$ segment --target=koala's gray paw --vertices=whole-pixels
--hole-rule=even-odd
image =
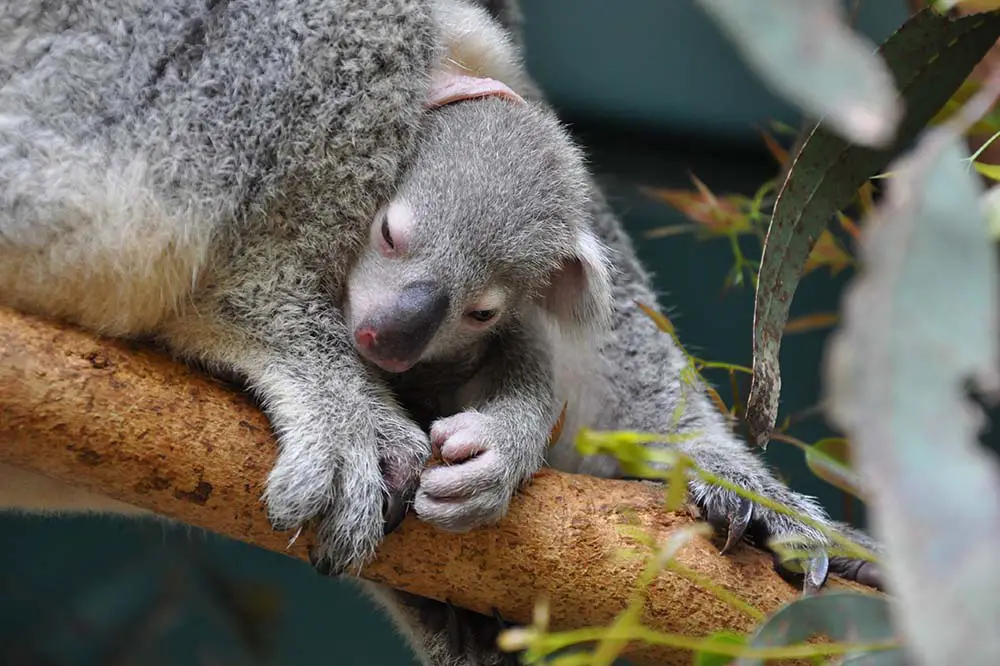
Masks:
[[[325,573],[338,574],[348,570],[355,570],[370,561],[385,534],[396,528],[405,515],[407,502],[416,489],[420,471],[429,454],[429,441],[420,428],[400,417],[377,420],[377,433],[328,433],[319,441],[294,440],[290,431],[284,434],[281,453],[270,474],[265,497],[270,520],[275,529],[286,530],[308,523],[315,523],[317,540],[311,555],[316,566]],[[363,444],[361,437],[374,438]]]
[[[787,547],[802,552],[801,560],[783,563],[775,553],[774,559],[775,569],[783,578],[800,586],[806,594],[815,593],[823,587],[830,573],[882,590],[882,576],[877,564],[869,561],[840,556],[831,558],[828,553],[831,544],[822,532],[794,518],[757,505],[730,491],[716,487],[696,488],[695,498],[707,521],[715,527],[726,531],[726,541],[720,552],[726,553],[743,540],[747,540],[760,548],[769,549],[769,541],[789,539]],[[800,512],[824,525],[838,529],[819,509],[813,501],[784,489],[775,500]],[[838,530],[869,548],[875,544],[855,531],[847,528]]]
[[[436,421],[431,427],[431,443],[435,453],[439,453],[442,463],[425,469],[421,475],[414,506],[419,518],[445,530],[461,532],[496,522],[504,516],[513,495],[524,480],[524,461],[516,457],[520,443],[509,441],[518,434],[507,432],[502,422],[487,414],[469,411]]]

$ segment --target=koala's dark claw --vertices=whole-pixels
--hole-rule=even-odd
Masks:
[[[491,614],[497,625],[497,633],[498,635],[511,627],[511,623],[507,622],[499,610],[494,607],[491,610]],[[501,661],[502,666],[520,666],[520,662],[516,653],[504,652]]]
[[[500,631],[504,631],[508,629],[511,625],[505,619],[500,611],[495,607],[491,607],[491,614],[493,618],[496,622]]]
[[[458,612],[455,606],[449,600],[445,600],[446,614],[446,631],[452,654],[464,654],[465,650],[461,624],[458,616]]]
[[[341,575],[344,570],[334,568],[331,561],[317,556],[314,549],[310,549],[309,554],[310,562],[316,572],[325,577],[335,577]]]
[[[388,492],[383,499],[383,518],[384,522],[383,529],[385,536],[397,529],[406,517],[409,503],[402,494],[394,492]]]
[[[823,586],[827,579],[829,571],[829,557],[825,554],[820,554],[808,560],[806,566],[803,587],[803,591],[805,595],[811,595],[817,593]]]
[[[771,553],[775,570],[787,583],[802,588],[804,595],[816,594],[826,584],[830,568],[829,557],[825,554],[816,554],[807,559],[797,560],[794,564],[782,562],[780,558],[776,553]]]
[[[727,540],[719,554],[727,554],[734,546],[742,541],[750,524],[753,514],[753,503],[748,499],[742,498],[738,508],[734,513],[728,516],[728,529]]]

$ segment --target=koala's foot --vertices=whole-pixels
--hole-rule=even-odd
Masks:
[[[419,518],[446,530],[460,532],[496,522],[504,516],[514,493],[541,465],[542,457],[530,454],[533,449],[544,450],[544,442],[536,447],[526,443],[527,434],[512,429],[508,423],[488,414],[468,411],[435,422],[431,429],[431,443],[434,454],[440,457],[441,462],[424,470],[421,475],[414,506]],[[546,433],[538,433],[539,442],[543,442]]]
[[[486,616],[456,607],[447,601],[444,608],[446,632],[451,653],[457,655],[465,655],[470,665],[519,666],[520,662],[516,653],[503,652],[497,644],[499,634],[511,627],[499,611],[494,608],[491,616]]]
[[[516,654],[502,651],[497,644],[498,635],[509,626],[496,612],[492,617],[455,606],[365,581],[357,581],[372,595],[373,599],[389,610],[389,616],[400,628],[420,657],[419,661],[428,666],[517,666],[520,662]]]
[[[283,432],[281,452],[269,476],[265,495],[270,521],[277,530],[289,530],[310,523],[315,525],[317,541],[311,554],[314,565],[322,572],[331,575],[359,569],[373,557],[385,534],[396,528],[405,516],[407,503],[417,488],[420,472],[430,452],[428,437],[418,426],[395,414],[382,414],[377,418],[357,420],[364,426],[357,432],[333,432],[322,427],[299,431],[287,429]],[[320,417],[314,422],[321,426],[328,421]]]
[[[758,505],[728,490],[699,482],[692,483],[692,494],[705,519],[717,529],[725,530],[726,541],[720,552],[725,554],[742,541],[746,540],[761,548],[768,549],[770,540],[792,539],[787,548],[802,552],[801,559],[794,563],[783,563],[775,553],[775,568],[782,577],[801,586],[806,594],[813,594],[824,586],[829,572],[880,590],[884,589],[880,570],[876,563],[842,556],[830,557],[828,551],[834,544],[819,530],[792,517]],[[861,532],[845,525],[833,523],[813,500],[782,487],[774,487],[765,495],[823,525],[831,528],[871,551],[879,552],[877,544]]]

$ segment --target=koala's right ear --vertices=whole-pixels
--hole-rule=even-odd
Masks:
[[[561,326],[570,330],[590,330],[603,328],[609,325],[613,309],[612,282],[612,269],[607,249],[591,231],[584,231],[579,234],[573,253],[563,259],[560,265],[551,275],[547,286],[540,295],[538,302],[543,309],[553,315]]]

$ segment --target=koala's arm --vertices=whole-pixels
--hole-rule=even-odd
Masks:
[[[347,325],[313,256],[310,261],[310,238],[288,241],[266,236],[244,244],[227,262],[229,268],[195,305],[198,316],[181,318],[164,329],[163,336],[172,349],[220,374],[234,373],[245,379],[269,420],[280,444],[278,458],[267,479],[265,497],[271,522],[277,529],[290,529],[315,520],[318,535],[315,558],[325,568],[338,571],[363,565],[375,552],[389,522],[402,520],[401,498],[412,495],[430,448],[426,434],[403,412],[390,392],[353,350]]]
[[[414,504],[417,514],[421,519],[448,530],[464,531],[495,522],[503,517],[514,494],[544,463],[549,434],[558,416],[553,393],[551,359],[544,336],[520,322],[498,336],[491,346],[482,368],[463,390],[459,399],[464,411],[433,422],[430,432],[433,450],[445,464],[434,465],[423,471]]]
[[[281,0],[203,5],[177,0],[167,5],[150,1],[144,12],[120,3],[101,12],[57,17],[71,24],[49,37],[61,47],[40,57],[56,60],[44,67],[29,60],[16,62],[0,96],[0,154],[11,157],[0,169],[0,295],[4,304],[70,320],[102,333],[155,336],[180,357],[201,362],[215,374],[245,377],[274,426],[281,449],[267,488],[268,509],[277,527],[318,519],[321,539],[317,555],[337,568],[358,564],[371,555],[384,532],[383,500],[412,484],[429,448],[426,435],[407,418],[353,350],[339,307],[346,274],[377,209],[391,197],[403,166],[416,147],[430,72],[441,54],[429,0]],[[198,270],[175,260],[178,249],[193,244],[201,257]],[[129,320],[131,304],[155,305],[139,325]],[[100,312],[86,306],[98,297],[115,306]],[[140,180],[119,177],[121,163],[136,170]],[[177,298],[158,302],[168,280]],[[94,176],[83,182],[61,178],[68,173]],[[41,18],[30,14],[24,25],[39,29]],[[157,23],[160,8],[178,15]],[[58,10],[37,4],[36,14]]]
[[[877,551],[877,544],[859,531],[835,523],[814,499],[791,490],[774,476],[761,458],[733,433],[728,423],[709,398],[704,386],[686,380],[687,357],[669,335],[661,333],[635,302],[659,309],[649,276],[637,259],[631,242],[595,186],[594,221],[603,239],[617,252],[614,336],[602,351],[607,361],[607,376],[602,380],[611,394],[610,409],[603,416],[598,428],[634,430],[680,436],[669,445],[690,456],[701,468],[729,482],[787,506],[825,526],[832,527],[862,545]],[[689,484],[692,498],[713,525],[729,527],[727,549],[748,535],[761,547],[771,538],[800,537],[821,550],[831,544],[822,533],[798,520],[751,503],[730,490],[695,479]],[[832,558],[830,570],[871,584],[879,582],[875,564],[844,558]],[[815,553],[804,584],[812,590],[822,585],[827,575],[827,556]]]

